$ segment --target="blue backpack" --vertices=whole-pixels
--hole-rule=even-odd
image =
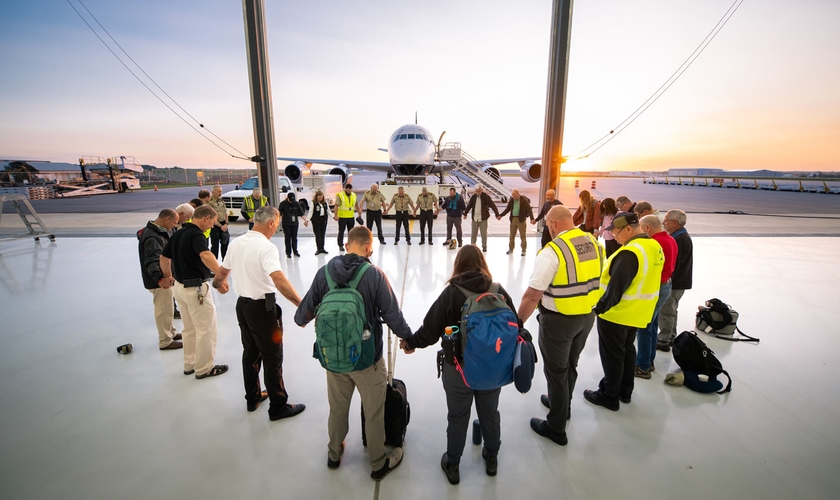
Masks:
[[[499,293],[499,285],[493,282],[487,292],[475,293],[456,285],[467,297],[461,311],[461,319],[459,329],[460,346],[463,359],[463,366],[459,365],[456,357],[456,367],[469,387],[474,390],[492,390],[513,382],[514,361],[519,335],[519,325],[517,316],[508,305],[503,295]]]

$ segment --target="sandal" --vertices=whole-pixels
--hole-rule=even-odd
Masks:
[[[201,379],[209,377],[217,376],[223,374],[228,371],[228,365],[215,365],[210,371],[202,375],[195,375],[195,379]]]

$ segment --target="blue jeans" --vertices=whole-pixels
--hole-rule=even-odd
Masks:
[[[665,302],[671,294],[672,286],[671,281],[661,284],[659,293],[659,297],[656,303],[653,316],[651,322],[644,328],[637,329],[637,348],[636,365],[645,370],[649,369],[656,355],[656,349],[659,313]]]

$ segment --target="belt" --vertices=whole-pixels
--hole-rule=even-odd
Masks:
[[[204,283],[212,281],[212,278],[187,278],[182,281],[176,280],[179,284],[185,287],[195,287],[199,286]]]
[[[366,209],[367,212],[381,212],[381,209]]]
[[[247,303],[258,303],[265,302],[266,298],[256,299],[252,299],[247,297],[241,296],[240,295],[239,299]]]

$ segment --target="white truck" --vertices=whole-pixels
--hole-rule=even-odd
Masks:
[[[240,209],[244,198],[251,195],[254,188],[259,187],[258,177],[255,176],[248,179],[236,190],[230,191],[222,194],[222,199],[228,212],[228,218],[230,222],[235,222],[241,215]],[[309,187],[292,184],[287,176],[278,176],[278,194],[277,203],[282,202],[286,197],[289,192],[295,192],[297,200],[300,200],[305,198],[310,205],[313,192]]]
[[[319,190],[323,192],[326,200],[331,210],[334,210],[336,196],[341,192],[343,188],[341,176],[332,174],[313,174],[302,179],[303,186],[308,187],[313,193]]]
[[[445,197],[448,197],[450,188],[454,188],[460,191],[460,186],[448,183],[441,183],[427,184],[427,180],[426,176],[394,176],[390,179],[379,183],[379,188],[389,205],[394,195],[398,193],[398,188],[403,186],[405,194],[411,198],[412,203],[416,202],[418,195],[422,194],[422,190],[425,186],[429,192],[437,195],[439,207]],[[392,218],[396,215],[393,209],[382,217],[388,218]]]

